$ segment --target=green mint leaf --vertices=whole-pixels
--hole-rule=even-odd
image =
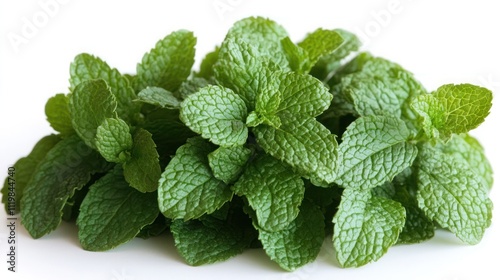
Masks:
[[[281,41],[282,46],[288,61],[290,67],[292,71],[299,73],[307,73],[310,69],[312,65],[309,60],[308,53],[302,48],[293,43],[289,37],[284,37]]]
[[[163,160],[170,160],[170,155],[174,155],[177,148],[184,144],[188,138],[196,136],[196,134],[189,129],[179,118],[179,110],[162,109],[160,108],[148,113],[145,118],[145,122],[143,128],[152,133],[154,142],[156,143],[158,153]]]
[[[72,125],[71,118],[69,110],[69,98],[64,94],[57,94],[48,100],[45,106],[45,112],[47,119],[53,129],[61,134],[62,137],[66,137],[74,134],[75,132]]]
[[[336,49],[343,43],[343,39],[341,35],[334,30],[327,30],[319,28],[313,32],[307,35],[305,39],[297,45],[302,48],[308,54],[309,66],[308,72],[312,66],[314,66],[319,59],[319,58],[332,52]]]
[[[398,118],[385,116],[367,116],[359,118],[350,125],[344,133],[342,137],[342,142],[339,146],[339,169],[336,183],[347,188],[354,188],[369,189],[391,180],[405,169],[411,166],[417,154],[417,147],[407,142],[412,135],[404,122]]]
[[[441,138],[448,139],[454,133],[456,134],[465,133],[479,126],[484,120],[489,113],[492,103],[492,92],[485,88],[468,84],[462,84],[458,85],[448,84],[440,87],[430,95],[419,96],[412,104],[413,108],[419,115],[421,124],[428,137],[437,139],[438,133]]]
[[[110,89],[104,80],[88,80],[80,83],[76,86],[69,98],[69,110],[71,117],[73,127],[80,138],[89,146],[95,149],[95,140],[97,129],[105,119],[115,117],[117,104],[116,100]]]
[[[281,45],[281,40],[289,35],[287,34],[285,29],[274,21],[260,17],[249,17],[236,22],[226,35],[226,39],[236,38],[240,39],[249,44],[255,46],[258,56],[265,56],[271,59],[272,62],[282,67],[286,68],[288,64],[286,57]]]
[[[133,135],[133,143],[129,159],[123,164],[124,176],[126,181],[134,188],[141,192],[154,192],[158,187],[158,181],[161,175],[161,168],[159,162],[159,156],[157,151],[155,142],[153,141],[151,133],[141,128],[137,128]]]
[[[228,186],[223,182],[214,177],[210,168],[207,157],[214,149],[213,145],[198,137],[188,139],[187,143],[179,148],[161,176],[159,183],[158,194],[159,207],[162,213],[167,217],[173,219],[181,219],[188,220],[198,218],[205,214],[210,214],[221,207],[232,198],[232,192]]]
[[[224,41],[219,52],[219,58],[214,66],[214,71],[216,79],[222,86],[232,89],[236,93],[243,99],[250,110],[255,107],[255,99],[259,92],[262,92],[267,83],[268,65],[266,58],[260,55],[255,45],[246,42],[242,39],[236,38],[229,38]]]
[[[305,190],[303,182],[299,175],[295,174],[290,168],[278,160],[268,155],[264,155],[257,158],[248,166],[238,181],[234,184],[233,189],[237,195],[246,197],[251,207],[255,210],[258,226],[264,230],[273,232],[282,230],[288,227],[291,222],[296,218],[299,212],[299,207],[303,199]]]
[[[277,115],[284,111],[294,114],[301,114],[313,117],[317,116],[327,109],[330,105],[332,97],[327,88],[318,80],[308,75],[304,75],[291,72],[276,72],[275,79],[279,81],[279,86],[278,91],[281,93],[279,107],[276,112]]]
[[[61,221],[63,213],[62,210],[68,199],[73,196],[76,190],[80,189],[90,181],[92,174],[106,171],[109,166],[100,156],[99,154],[88,147],[76,136],[72,136],[62,140],[53,147],[39,163],[33,174],[33,176],[24,189],[23,197],[21,201],[22,209],[21,216],[25,227],[33,238],[39,238],[49,233],[58,227]]]
[[[141,230],[136,236],[136,237],[144,239],[148,239],[149,238],[158,236],[165,232],[169,227],[171,223],[171,219],[165,218],[162,214],[158,212],[157,216],[154,222],[148,225],[144,226]],[[155,197],[156,199],[156,203],[157,201],[157,197]]]
[[[7,177],[5,180],[1,190],[2,196],[2,202],[5,206],[5,210],[8,215],[13,215],[20,212],[20,201],[22,200],[24,189],[32,177],[39,163],[44,159],[46,155],[61,139],[58,135],[54,135],[52,134],[41,138],[35,145],[31,152],[25,157],[20,158],[13,166],[15,169],[15,192],[12,191],[11,186],[11,181]],[[13,199],[15,199],[15,204],[13,200]]]
[[[315,260],[319,253],[325,237],[324,227],[325,227],[323,214],[316,206],[307,200],[304,200],[300,208],[300,211],[296,219],[290,223],[288,227],[280,231],[271,232],[259,229],[259,238],[267,255],[282,268],[288,271],[292,271],[302,266]]]
[[[488,196],[487,190],[476,177],[478,176],[458,162],[451,156],[444,154],[436,148],[426,145],[421,148],[419,152],[418,163],[418,190],[417,197],[419,206],[426,214],[431,219],[437,222],[441,226],[448,229],[456,235],[462,241],[469,244],[477,244],[481,239],[485,230],[491,223],[492,207],[492,203]]]
[[[246,147],[240,146],[235,146],[233,147],[220,147],[214,151],[208,154],[208,161],[211,169],[213,173],[214,177],[227,183],[233,182],[240,174],[251,155],[252,151]]]
[[[464,165],[473,172],[477,176],[476,179],[478,179],[486,189],[491,189],[493,185],[493,171],[490,163],[484,154],[484,150],[480,143],[473,136],[466,134],[462,134],[460,135],[453,135],[451,139],[445,144],[440,144],[439,147],[444,153],[450,155],[455,158],[456,162]]]
[[[120,119],[107,118],[97,129],[95,142],[97,149],[106,160],[110,162],[122,163],[126,161],[130,158],[130,151],[132,148],[133,143],[128,124],[124,121]]]
[[[202,89],[197,93],[189,96],[181,103],[180,118],[192,131],[200,134],[203,138],[208,139],[215,144],[225,146],[244,145],[248,136],[248,130],[245,124],[247,109],[244,101],[230,89],[219,86],[208,86]]]
[[[109,250],[129,241],[135,237],[143,227],[152,223],[158,215],[157,197],[156,193],[141,193],[130,187],[123,177],[123,172],[121,168],[116,168],[91,186],[80,207],[80,213],[77,219],[78,231],[78,236],[83,249],[91,251],[104,251]]]
[[[202,221],[195,220],[189,221],[175,220],[172,224],[170,229],[174,237],[175,245],[179,253],[186,261],[190,265],[195,266],[223,261],[241,253],[250,246],[251,242],[255,239],[255,233],[248,218],[241,214],[225,221],[212,217],[204,217]]]
[[[333,182],[336,178],[337,162],[337,143],[334,135],[326,128],[314,119],[306,116],[294,115],[283,112],[281,119],[282,123],[280,127],[276,128],[266,125],[259,125],[253,129],[258,144],[270,155],[285,162],[294,168],[298,169],[301,174],[318,178],[329,183]]]
[[[104,80],[110,88],[111,93],[115,96],[117,104],[116,110],[119,117],[123,119],[127,122],[130,122],[136,119],[140,109],[140,104],[135,103],[136,96],[134,90],[131,86],[129,80],[116,69],[111,67],[104,61],[97,57],[85,53],[77,56],[71,65],[70,70],[70,77],[71,91],[73,92],[77,85],[85,81],[100,79]]]
[[[361,41],[357,38],[355,34],[349,32],[341,29],[334,29],[334,31],[342,37],[343,41],[341,45],[329,54],[321,56],[312,69],[311,68],[310,74],[315,77],[321,80],[326,80],[337,70],[341,67],[341,60],[347,57],[351,53],[358,50],[361,45]]]
[[[156,87],[147,87],[138,93],[137,97],[139,101],[153,105],[159,106],[163,108],[174,109],[178,109],[180,106],[180,101],[170,92],[162,88]]]
[[[137,66],[137,80],[139,88],[143,89],[149,86],[160,87],[172,92],[176,91],[182,83],[190,75],[192,66],[194,62],[196,39],[191,31],[180,30],[170,34],[163,39],[156,43],[155,47],[148,53],[144,55],[141,62]]]
[[[365,190],[351,189],[345,189],[342,198],[339,208],[333,220],[335,224],[334,229],[333,241],[339,263],[343,267],[358,267],[379,259],[391,246],[397,242],[399,234],[403,228],[405,221],[405,209],[399,203],[387,198],[383,197],[372,196],[370,192]]]
[[[182,83],[177,92],[177,96],[182,100],[186,99],[188,96],[199,91],[200,89],[209,85],[209,81],[203,78],[197,77],[193,77],[195,78],[189,79],[187,80]]]
[[[203,78],[207,80],[211,79],[215,75],[214,70],[214,66],[219,56],[219,52],[220,48],[221,47],[217,46],[214,51],[211,52],[205,55],[203,59],[200,64],[200,68],[199,72],[194,73],[195,77]]]

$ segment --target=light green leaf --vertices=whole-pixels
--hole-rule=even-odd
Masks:
[[[491,223],[492,209],[492,203],[488,196],[487,190],[477,178],[477,175],[472,172],[456,161],[452,156],[444,154],[438,149],[425,145],[419,150],[418,165],[418,190],[417,197],[419,206],[426,214],[431,219],[437,222],[441,226],[448,229],[464,242],[470,244],[477,244],[481,239],[485,230]]]
[[[292,271],[306,264],[314,261],[319,253],[325,237],[324,227],[325,227],[323,214],[318,207],[307,200],[304,200],[297,217],[294,221],[290,223],[288,227],[280,231],[274,232],[268,232],[259,228],[259,238],[267,255],[282,268],[288,271]]]
[[[127,122],[130,122],[136,119],[140,109],[140,104],[134,102],[136,95],[127,78],[121,74],[117,69],[111,67],[105,62],[99,58],[88,54],[83,53],[76,57],[70,68],[70,88],[72,92],[75,90],[76,86],[85,81],[100,79],[104,80],[109,87],[117,102],[117,107],[116,109],[118,116]]]
[[[256,224],[261,228],[267,231],[273,232],[282,230],[288,227],[291,222],[296,218],[299,212],[299,207],[303,199],[305,189],[303,181],[298,174],[278,160],[268,155],[264,155],[257,158],[248,166],[238,181],[234,184],[233,189],[237,195],[246,197],[251,207],[255,210],[257,219]]]
[[[129,127],[126,122],[120,119],[108,118],[97,128],[96,139],[95,141],[97,149],[106,160],[110,162],[122,163],[126,161],[130,158],[130,151],[132,148],[133,142]]]
[[[214,177],[227,183],[233,182],[240,174],[251,155],[252,151],[246,147],[240,146],[235,146],[233,147],[220,147],[214,151],[208,154],[208,161],[211,169],[213,173]]]
[[[399,203],[387,198],[374,196],[371,195],[370,191],[354,189],[345,189],[343,193],[341,202],[338,211],[335,215],[333,221],[335,223],[334,230],[333,241],[338,261],[342,267],[358,267],[377,260],[386,253],[390,246],[397,242],[399,234],[403,228],[405,221],[405,208]]]
[[[219,52],[220,48],[218,45],[213,52],[207,53],[203,59],[200,64],[200,68],[199,72],[194,73],[195,77],[203,78],[207,80],[211,79],[214,75],[214,65],[216,62],[219,56]]]
[[[446,154],[450,155],[455,158],[456,162],[464,165],[474,173],[478,179],[486,189],[490,189],[493,185],[493,171],[490,163],[484,154],[484,150],[480,143],[475,138],[468,134],[462,134],[460,135],[453,135],[451,139],[445,144],[438,145],[439,148]]]
[[[350,125],[344,133],[342,138],[342,142],[339,148],[339,169],[336,183],[347,188],[353,188],[370,189],[382,184],[387,181],[391,181],[394,177],[412,164],[417,154],[417,148],[408,142],[411,134],[404,122],[398,118],[385,116],[368,116],[359,118]]]
[[[148,131],[141,128],[137,128],[133,135],[133,145],[130,154],[130,158],[123,164],[124,176],[126,181],[134,188],[141,192],[150,192],[155,191],[158,187],[158,181],[160,178],[161,172],[161,168],[159,164],[159,156],[156,150],[156,145],[152,138],[152,135]]]
[[[162,107],[163,108],[174,109],[178,109],[180,106],[180,101],[170,92],[162,88],[156,87],[147,87],[138,93],[138,100],[142,102]]]
[[[207,86],[211,83],[210,82],[204,78],[194,77],[183,82],[176,93],[176,97],[177,96],[182,100],[186,99],[188,96],[197,92],[202,88]]]
[[[190,75],[192,66],[194,62],[196,39],[191,31],[180,30],[170,34],[163,39],[157,42],[154,48],[143,56],[142,61],[137,66],[137,80],[139,88],[143,89],[149,86],[160,87],[172,92],[175,92],[179,87]]]
[[[305,50],[308,55],[309,62],[310,64],[309,69],[324,55],[331,53],[336,49],[343,43],[343,39],[341,35],[334,30],[327,30],[319,28],[313,32],[307,35],[305,39],[302,42],[298,43],[298,46]]]
[[[179,148],[163,173],[159,182],[158,195],[159,206],[162,213],[167,217],[173,219],[181,219],[188,220],[198,218],[205,214],[209,214],[220,208],[226,202],[232,198],[232,191],[224,182],[219,180],[214,177],[208,163],[207,155],[214,150],[213,145],[200,138],[189,138],[187,143]]]
[[[71,118],[69,110],[69,98],[64,94],[57,94],[48,100],[45,106],[45,113],[48,121],[53,129],[61,134],[62,138],[63,137],[69,136],[75,133],[72,125]]]
[[[69,99],[69,111],[71,116],[71,120],[74,128],[79,137],[89,146],[95,149],[96,148],[95,141],[97,129],[104,121],[107,118],[111,118],[115,117],[117,104],[116,100],[105,81],[100,79],[98,80],[90,80],[81,82],[76,86]]]
[[[283,112],[281,119],[282,123],[280,127],[276,128],[266,125],[259,125],[253,129],[258,144],[270,155],[285,162],[298,170],[301,174],[318,178],[329,183],[335,180],[337,172],[337,143],[333,134],[326,128],[314,119],[306,116],[287,114]]]
[[[78,236],[83,249],[91,251],[105,251],[127,242],[134,238],[144,226],[151,224],[155,219],[159,212],[157,204],[157,197],[156,193],[141,193],[130,187],[123,177],[123,171],[120,167],[115,169],[100,179],[91,186],[80,207],[80,213],[77,219],[78,231]]]
[[[448,139],[453,134],[465,133],[479,126],[484,120],[489,113],[492,103],[492,92],[485,88],[469,84],[462,84],[458,85],[448,84],[440,87],[430,95],[421,96],[414,101],[412,106],[419,115],[422,126],[429,138],[437,138],[437,132],[439,132],[439,136],[444,139]]]
[[[20,211],[20,203],[22,199],[24,190],[34,173],[39,163],[44,159],[46,155],[61,139],[58,135],[51,134],[40,139],[35,145],[31,152],[25,157],[20,158],[13,166],[15,169],[14,182],[7,177],[4,182],[3,186],[1,190],[2,196],[2,202],[5,206],[6,213],[10,215],[14,215]]]
[[[91,175],[97,172],[104,172],[110,167],[99,154],[87,147],[76,135],[64,139],[57,143],[46,155],[39,163],[34,172],[33,176],[24,189],[23,197],[21,201],[22,209],[21,215],[24,226],[33,238],[39,238],[49,233],[58,227],[61,221],[63,213],[62,210],[68,199],[73,196],[76,190],[80,189],[91,180]]]
[[[284,37],[281,41],[282,46],[288,61],[290,67],[292,71],[299,73],[307,73],[312,66],[309,60],[308,53],[302,48],[293,43],[289,37]]]
[[[223,146],[228,146],[241,145],[245,143],[248,136],[248,130],[245,124],[247,109],[244,101],[230,89],[219,86],[208,86],[202,89],[197,93],[189,96],[181,103],[180,119],[192,130],[200,134],[203,138],[208,139],[215,144]]]

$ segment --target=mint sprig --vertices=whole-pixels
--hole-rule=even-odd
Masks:
[[[493,93],[487,89],[469,84],[448,84],[428,92],[412,73],[395,63],[368,53],[356,53],[361,44],[354,34],[341,29],[317,29],[296,44],[284,28],[270,19],[251,17],[237,22],[228,32],[223,42],[204,58],[198,72],[193,72],[196,39],[191,31],[181,30],[169,34],[144,55],[135,74],[122,74],[99,58],[88,54],[79,54],[71,64],[69,93],[58,93],[47,101],[45,111],[48,121],[57,134],[43,137],[28,155],[15,162],[17,208],[11,209],[9,198],[11,181],[5,180],[2,190],[2,199],[7,211],[21,212],[24,227],[35,238],[40,238],[57,228],[61,221],[77,221],[79,239],[84,249],[94,251],[109,250],[136,237],[146,238],[172,233],[178,253],[192,266],[226,260],[251,247],[261,247],[273,262],[285,270],[291,271],[315,260],[326,236],[331,234],[338,262],[342,267],[357,267],[378,260],[395,244],[419,243],[432,238],[437,227],[449,230],[466,244],[478,244],[491,223],[493,205],[487,194],[493,185],[492,168],[481,145],[468,132],[480,125],[490,112]]]

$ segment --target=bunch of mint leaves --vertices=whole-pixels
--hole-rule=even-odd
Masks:
[[[357,267],[379,259],[392,245],[416,243],[432,238],[437,227],[447,229],[468,245],[478,243],[492,220],[492,202],[487,196],[493,183],[491,167],[479,142],[467,133],[483,122],[491,107],[492,93],[484,88],[468,84],[446,84],[429,93],[407,70],[397,64],[358,50],[361,44],[354,34],[341,30],[317,29],[296,45],[281,26],[269,19],[253,17],[236,22],[220,45],[201,62],[199,71],[193,73],[196,39],[192,32],[182,30],[172,33],[161,40],[141,60],[134,75],[122,74],[97,57],[87,54],[79,54],[71,64],[69,93],[58,93],[47,101],[45,109],[47,120],[57,133],[42,138],[28,155],[15,162],[16,178],[15,206],[8,199],[9,181],[5,181],[2,200],[8,213],[20,212],[24,226],[34,239],[54,231],[62,221],[76,221],[79,239],[83,248],[92,251],[109,250],[136,237],[147,238],[170,232],[180,255],[192,266],[225,260],[249,248],[259,247],[284,270],[293,270],[315,260],[326,236],[332,236],[337,259],[342,267]]]

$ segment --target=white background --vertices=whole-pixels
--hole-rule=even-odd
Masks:
[[[499,8],[495,1],[432,1],[428,0],[328,1],[280,1],[244,0],[160,1],[144,0],[138,1],[56,0],[2,0],[0,5],[0,175],[2,182],[8,168],[20,157],[28,153],[39,138],[53,132],[45,120],[44,106],[47,99],[57,93],[67,93],[70,61],[82,51],[95,54],[124,73],[135,73],[135,65],[157,41],[176,29],[191,29],[198,38],[195,70],[203,56],[221,42],[227,30],[236,20],[253,15],[270,17],[285,27],[295,42],[302,39],[305,34],[317,28],[343,28],[358,33],[365,43],[364,49],[397,62],[414,73],[430,91],[445,83],[473,83],[489,87],[495,94],[492,113],[481,127],[473,132],[483,144],[495,170],[500,170],[497,134],[500,110],[497,99],[500,88],[500,48],[498,28],[500,24]],[[490,194],[495,206],[493,222],[479,245],[473,246],[464,245],[448,232],[439,231],[434,239],[418,245],[392,247],[380,261],[355,269],[340,269],[328,239],[317,261],[292,273],[284,272],[266,257],[262,250],[251,250],[226,262],[198,267],[186,266],[175,250],[172,239],[164,236],[144,241],[137,239],[116,249],[101,253],[87,252],[79,247],[76,226],[65,223],[56,231],[38,240],[33,240],[22,227],[17,228],[18,246],[18,274],[7,273],[6,215],[0,210],[0,279],[112,279],[121,280],[144,279],[291,279],[437,279],[441,280],[500,279],[498,260],[500,228],[498,183]],[[43,9],[43,3],[57,3],[49,10]]]

